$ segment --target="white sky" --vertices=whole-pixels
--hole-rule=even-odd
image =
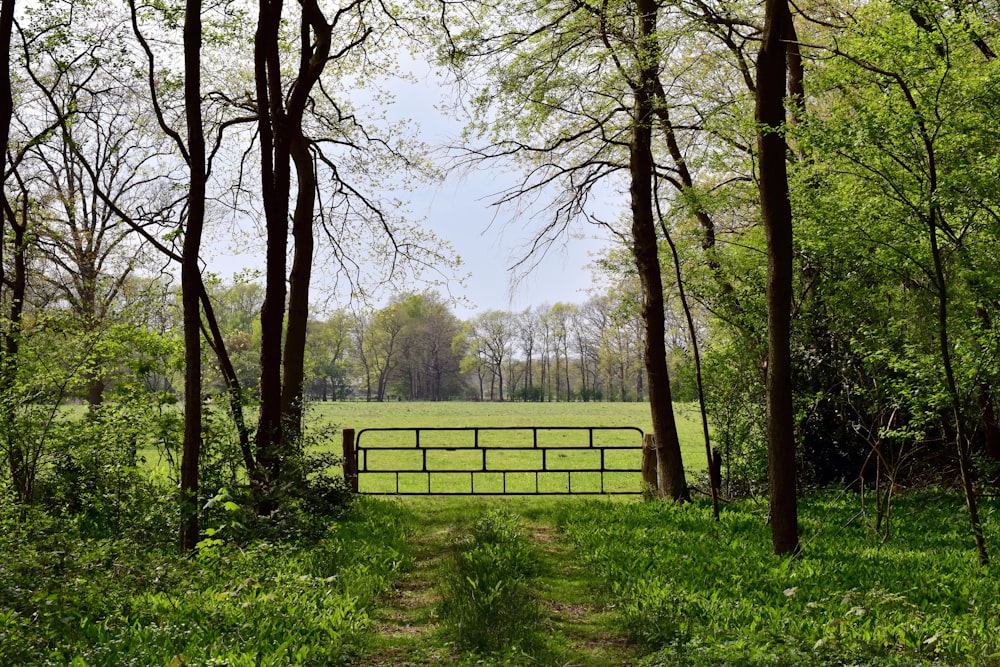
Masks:
[[[468,274],[464,287],[453,287],[453,295],[464,296],[467,303],[457,305],[456,314],[463,318],[475,313],[493,309],[514,311],[559,302],[581,303],[587,299],[586,291],[593,286],[588,264],[608,245],[605,233],[597,226],[580,221],[571,232],[551,247],[540,264],[525,274],[526,268],[510,269],[523,255],[538,221],[511,219],[511,211],[489,206],[503,186],[518,182],[517,174],[482,169],[449,175],[444,183],[430,192],[409,194],[415,216],[426,217],[425,226],[450,243],[463,261],[463,272]],[[426,64],[413,65],[419,82],[402,81],[392,86],[397,97],[395,107],[389,110],[390,117],[403,117],[418,122],[422,139],[433,147],[455,144],[463,123],[438,110],[443,99],[451,100],[451,95]],[[607,212],[619,207],[613,202],[604,202],[601,208]]]
[[[400,194],[401,198],[409,200],[413,215],[440,238],[449,242],[462,261],[459,273],[466,276],[464,285],[452,284],[449,293],[457,299],[453,310],[462,320],[485,310],[517,311],[558,302],[583,303],[592,284],[589,263],[609,244],[601,229],[582,221],[567,235],[551,246],[542,261],[528,272],[526,268],[510,269],[524,254],[538,220],[511,220],[511,211],[497,209],[489,205],[504,185],[516,182],[516,174],[482,170],[450,174],[443,183],[429,186],[419,191]],[[417,83],[399,80],[391,85],[397,101],[386,110],[390,120],[406,118],[420,125],[420,138],[432,147],[444,147],[455,143],[462,129],[462,123],[435,108],[449,94],[424,64]],[[227,278],[245,267],[263,267],[263,257],[230,254],[218,247],[208,267]],[[600,207],[607,217],[626,202],[607,201]],[[406,285],[402,289],[421,290],[423,285]]]

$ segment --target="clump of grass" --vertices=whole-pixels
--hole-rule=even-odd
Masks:
[[[541,614],[540,605],[531,592],[537,573],[538,561],[526,539],[521,535],[516,515],[502,510],[491,510],[475,522],[470,534],[459,543],[451,565],[446,571],[438,613],[445,631],[460,649],[486,655],[499,653],[512,654],[532,651],[541,644],[537,629]]]

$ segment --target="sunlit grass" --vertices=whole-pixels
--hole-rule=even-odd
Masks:
[[[372,639],[372,610],[406,561],[404,535],[412,523],[411,517],[396,504],[364,498],[311,539],[261,540],[245,544],[220,544],[200,549],[197,557],[180,557],[172,546],[143,545],[131,539],[94,539],[76,533],[73,521],[37,517],[12,532],[6,524],[13,521],[11,507],[0,505],[0,603],[0,665],[99,667],[119,667],[123,665],[352,665]]]
[[[961,498],[953,494],[926,492],[897,498],[895,534],[884,543],[862,511],[860,496],[815,495],[800,502],[804,551],[792,561],[772,556],[765,506],[748,500],[728,506],[717,524],[706,506],[663,503],[580,503],[564,513],[563,525],[576,541],[583,557],[603,574],[608,600],[615,606],[622,630],[656,656],[651,665],[914,665],[933,664],[1000,665],[1000,641],[997,633],[1000,611],[995,576],[979,568]],[[992,521],[998,508],[994,500],[982,505],[992,545],[1000,537]]]
[[[582,493],[639,492],[642,484],[637,472],[612,472],[602,475],[588,471],[600,467],[600,452],[588,446],[634,447],[625,451],[605,450],[605,468],[638,469],[641,463],[641,435],[629,427],[651,432],[651,420],[648,403],[477,403],[471,402],[369,403],[349,402],[313,404],[310,411],[310,423],[316,428],[353,428],[358,434],[358,444],[367,450],[362,455],[368,471],[402,471],[398,472],[370,472],[360,475],[361,491],[379,493],[543,493],[573,491]],[[705,464],[700,422],[693,406],[679,403],[675,408],[684,461],[689,470],[702,470]],[[471,431],[435,431],[434,429],[483,428],[478,433]],[[617,427],[622,430],[597,430],[590,434],[588,427]],[[544,453],[534,445],[563,449]],[[420,447],[442,449],[424,452],[417,449],[418,428]],[[424,469],[447,471],[428,475]],[[574,430],[548,429],[544,427],[570,427]],[[368,429],[412,429],[404,431],[385,431]],[[341,446],[339,441],[328,444],[332,448]],[[541,427],[536,434],[529,427]],[[407,452],[388,448],[407,448]]]

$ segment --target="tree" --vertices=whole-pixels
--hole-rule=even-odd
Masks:
[[[476,350],[475,354],[484,360],[491,376],[489,399],[505,401],[504,376],[505,364],[513,354],[512,346],[515,333],[507,313],[491,310],[482,313],[473,319],[472,324],[473,336],[470,348]]]
[[[437,293],[401,294],[393,300],[402,310],[405,323],[400,335],[400,362],[395,371],[398,388],[395,394],[417,400],[442,400],[452,397],[457,390],[457,378],[460,360],[455,353],[452,344],[460,328],[460,324]]]
[[[335,88],[322,78],[352,75],[348,60],[360,71],[370,63],[376,49],[366,48],[375,35],[385,35],[403,22],[389,5],[369,0],[349,1],[327,12],[316,0],[301,1],[297,17],[297,66],[292,74],[283,70],[287,34],[282,33],[283,0],[260,0],[254,50],[257,121],[262,199],[267,239],[264,302],[261,311],[261,406],[256,437],[257,457],[266,475],[264,486],[273,487],[281,475],[281,457],[294,452],[301,439],[305,346],[317,222],[321,225],[339,268],[350,278],[355,292],[369,292],[371,285],[360,285],[348,242],[362,236],[350,227],[372,228],[376,242],[369,242],[366,251],[387,269],[375,282],[393,282],[409,269],[416,273],[440,260],[438,271],[445,272],[450,262],[432,236],[406,228],[384,212],[390,206],[363,192],[347,178],[350,174],[368,179],[372,188],[385,187],[385,174],[379,167],[391,160],[397,170],[419,175],[423,164],[398,148],[398,142],[381,137],[357,118],[348,104],[340,103],[329,92]],[[293,250],[291,267],[287,266],[289,213],[291,217]],[[388,366],[379,371],[380,398],[385,396]],[[294,207],[289,205],[294,184]]]
[[[25,34],[25,68],[49,107],[46,116],[59,121],[60,131],[33,146],[30,154],[50,192],[40,197],[36,215],[39,259],[47,264],[41,275],[53,297],[68,306],[84,332],[96,331],[113,319],[112,308],[144,259],[141,239],[115,214],[113,207],[128,208],[163,199],[161,184],[147,175],[154,163],[162,173],[171,159],[147,129],[150,119],[141,107],[135,90],[117,83],[107,72],[122,63],[101,48],[123,38],[121,26],[116,26],[90,37],[82,51],[69,54],[71,64],[65,63],[65,54],[46,51]],[[92,409],[102,402],[105,380],[101,369],[102,359],[94,358],[87,387],[87,400]],[[46,113],[36,107],[26,111],[33,114]],[[107,204],[98,193],[105,194],[114,206]]]
[[[190,176],[188,195],[188,215],[183,244],[181,274],[185,370],[184,378],[185,412],[180,488],[181,494],[180,550],[193,551],[199,539],[198,507],[198,479],[201,444],[202,410],[201,383],[201,318],[200,295],[202,282],[200,262],[201,242],[204,227],[207,174],[206,166],[207,158],[202,113],[201,69],[202,21],[202,0],[186,0],[184,26],[184,106],[187,131],[187,160]]]
[[[979,557],[985,563],[987,555],[975,501],[970,430],[978,420],[984,449],[989,438],[993,398],[981,388],[993,381],[992,321],[997,302],[993,252],[997,203],[993,186],[995,137],[982,129],[997,95],[982,83],[997,66],[974,6],[901,8],[881,3],[849,19],[838,42],[811,45],[836,57],[816,68],[817,85],[824,91],[839,81],[832,104],[807,116],[805,139],[825,152],[825,159],[803,173],[803,181],[814,186],[803,191],[804,212],[819,211],[831,221],[863,211],[867,222],[863,231],[827,225],[825,242],[810,241],[810,247],[824,252],[828,243],[866,256],[860,272],[843,259],[851,254],[838,251],[837,281],[827,279],[823,298],[844,313],[858,313],[843,324],[848,332],[863,331],[877,334],[853,341],[852,407],[870,440],[861,444],[882,469],[895,469],[903,447],[935,453],[941,440],[953,446]],[[849,109],[854,136],[842,135]],[[857,303],[877,304],[874,308],[857,311]],[[863,468],[860,477],[870,480],[874,476]]]
[[[406,320],[404,307],[397,301],[371,314],[355,314],[352,335],[355,352],[360,363],[365,377],[366,393],[366,400],[382,402],[388,398],[389,381],[400,360],[399,349]]]
[[[133,31],[147,59],[147,78],[151,103],[160,128],[173,142],[187,167],[189,181],[186,196],[186,216],[180,255],[182,316],[184,328],[184,428],[180,480],[180,549],[185,552],[193,552],[199,539],[199,468],[202,432],[201,299],[204,289],[201,272],[201,243],[204,229],[209,157],[206,149],[205,130],[203,125],[201,76],[202,52],[203,6],[201,0],[185,0],[182,27],[183,107],[184,135],[170,124],[162,105],[156,55],[142,31],[140,15],[134,0],[129,0]]]
[[[524,358],[525,363],[524,382],[523,387],[525,398],[534,387],[535,376],[534,367],[535,355],[539,325],[540,323],[538,313],[533,311],[529,308],[517,315],[517,335]]]
[[[795,437],[791,376],[790,335],[792,299],[792,217],[785,160],[787,148],[782,132],[785,120],[786,58],[785,40],[789,34],[787,27],[792,20],[786,0],[768,0],[765,4],[765,28],[757,63],[757,94],[756,117],[758,125],[759,180],[761,215],[767,236],[768,260],[768,293],[767,431],[772,539],[775,553],[780,555],[798,552],[798,540]]]
[[[629,240],[642,288],[647,372],[652,420],[658,451],[661,493],[677,500],[688,496],[672,404],[665,344],[663,293],[652,185],[656,174],[652,141],[657,102],[658,75],[663,56],[658,35],[659,6],[655,0],[641,0],[633,5],[606,2],[599,6],[575,1],[552,3],[521,2],[508,9],[508,15],[517,17],[518,30],[489,32],[491,25],[469,25],[461,42],[451,42],[451,60],[460,78],[479,63],[496,82],[496,94],[477,91],[472,101],[479,106],[473,116],[495,119],[487,132],[498,139],[490,146],[471,149],[473,160],[523,158],[530,174],[521,184],[499,196],[498,204],[527,200],[553,187],[557,193],[547,209],[548,221],[535,238],[534,248],[543,248],[573,221],[587,218],[587,199],[606,178],[624,176],[629,184],[631,210]]]
[[[314,320],[310,321],[306,344],[308,376],[312,397],[324,401],[331,399],[342,400],[348,397],[347,375],[348,353],[350,346],[350,317],[346,311],[335,311],[325,320]]]

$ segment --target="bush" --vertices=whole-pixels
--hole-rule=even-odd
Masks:
[[[539,386],[531,386],[517,389],[514,393],[514,398],[516,401],[531,402],[542,402],[544,399],[544,389]]]

